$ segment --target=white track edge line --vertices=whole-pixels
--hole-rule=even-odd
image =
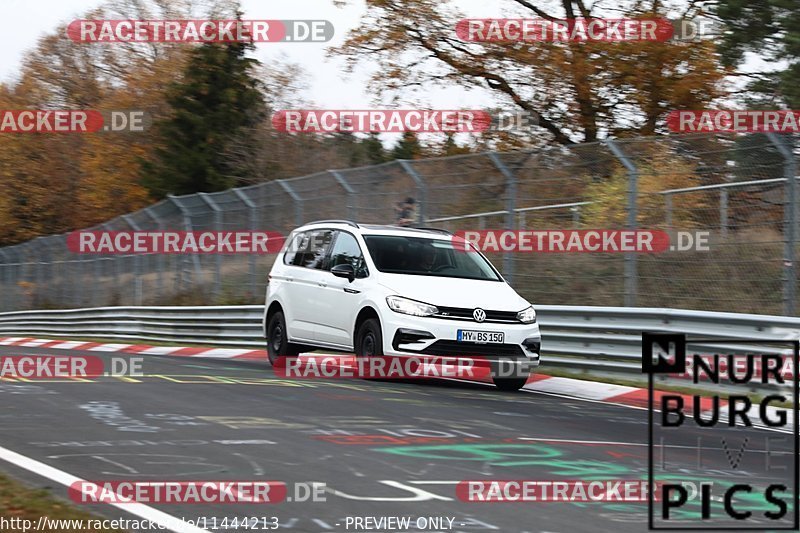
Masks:
[[[201,533],[206,531],[178,518],[149,506],[139,503],[130,503],[126,504],[116,503],[109,503],[111,505],[129,513],[164,527],[176,533]],[[85,480],[63,471],[0,446],[0,459],[61,484],[68,487],[77,482],[87,482]]]

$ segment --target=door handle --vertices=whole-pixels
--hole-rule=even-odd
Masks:
[[[323,281],[319,281],[318,284],[318,286],[323,287],[327,287],[327,283]]]

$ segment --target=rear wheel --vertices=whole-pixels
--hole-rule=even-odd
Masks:
[[[273,366],[277,364],[280,359],[286,357],[295,357],[301,352],[298,346],[288,342],[287,330],[284,316],[282,312],[278,311],[272,315],[268,323],[267,332],[267,349],[269,361]]]
[[[504,391],[516,391],[522,388],[526,384],[528,377],[526,376],[519,376],[515,377],[492,377],[493,381],[497,388]]]

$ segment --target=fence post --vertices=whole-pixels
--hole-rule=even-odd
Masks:
[[[612,139],[607,139],[605,143],[612,153],[622,164],[628,171],[628,192],[627,219],[626,228],[634,231],[637,227],[637,210],[638,170],[634,163],[628,158]],[[624,305],[628,307],[636,306],[637,297],[637,284],[638,280],[637,267],[637,256],[635,252],[628,252],[625,254],[624,281]]]
[[[158,253],[156,259],[157,268],[156,291],[159,299],[165,297],[164,290],[164,285],[165,257],[165,253]],[[143,209],[143,212],[153,220],[159,230],[163,230],[163,220],[150,208],[153,206],[149,206]]]
[[[672,229],[673,221],[673,201],[671,192],[664,195],[665,199],[666,221],[666,225],[668,229]]]
[[[397,161],[408,175],[409,174],[415,183],[417,196],[419,200],[418,205],[419,205],[418,218],[420,223],[424,226],[427,220],[429,212],[427,204],[428,197],[427,190],[427,184],[425,180],[422,176],[411,164],[409,160],[398,159]]]
[[[506,229],[515,230],[516,216],[515,218],[517,187],[517,180],[516,176],[502,161],[499,157],[496,152],[489,152],[489,156],[492,162],[505,178],[506,182],[505,191],[505,202],[506,206],[505,223]],[[513,252],[504,251],[503,256],[503,275],[509,283],[513,283],[514,271]]]
[[[142,255],[134,253],[134,305],[142,305],[143,298],[142,261]],[[121,218],[135,231],[141,231],[141,227],[134,221],[130,215],[122,215]]]
[[[210,207],[214,214],[214,231],[222,231],[222,210],[218,205],[207,193],[199,192],[198,194],[201,199]],[[215,255],[215,263],[213,296],[218,299],[221,295],[221,282],[222,256],[218,251]]]
[[[786,182],[784,208],[784,248],[783,275],[784,289],[783,293],[784,315],[791,316],[795,315],[796,282],[795,247],[796,243],[797,199],[797,186],[796,182],[797,168],[796,160],[793,153],[793,147],[792,137],[787,136],[782,138],[774,133],[767,133],[768,137],[784,158],[784,175]]]
[[[295,204],[295,223],[297,227],[303,225],[304,219],[304,199],[298,194],[295,191],[284,179],[273,180],[278,183],[287,194],[291,197]]]
[[[720,213],[720,232],[723,239],[727,237],[728,231],[728,190],[725,188],[720,188],[720,203],[719,207]]]
[[[42,274],[42,264],[43,250],[42,241],[43,237],[40,236],[33,239],[30,244],[35,256],[32,260],[33,268],[33,288],[32,308],[40,305],[42,299],[40,295],[45,294],[45,292],[42,287],[44,278]]]
[[[27,301],[28,284],[30,276],[30,265],[28,261],[29,257],[30,241],[18,245],[19,266],[18,277],[19,296],[17,301],[19,309],[24,309],[28,308]]]
[[[358,222],[358,213],[357,206],[355,206],[355,196],[356,192],[344,177],[340,171],[336,170],[327,170],[334,177],[337,182],[346,192],[348,205],[347,206],[349,214],[351,220]]]
[[[103,305],[109,305],[117,300],[116,305],[125,305],[122,303],[121,278],[121,269],[120,265],[122,256],[114,254],[104,259],[104,260],[108,261],[108,269],[109,267],[108,277],[113,277],[112,288],[113,286],[110,297],[107,295]],[[99,229],[105,231],[113,231],[108,222],[104,222],[98,226]],[[115,293],[118,297],[114,297]],[[59,265],[59,271],[61,268]]]
[[[179,210],[182,215],[184,222],[184,229],[187,231],[193,231],[193,226],[191,216],[187,209],[179,199],[178,197],[168,194],[167,199],[171,201]],[[190,288],[193,281],[191,277],[184,278],[185,268],[184,270],[185,260],[185,255],[180,255],[181,270],[179,273],[179,292]],[[191,259],[195,275],[199,283],[202,283],[202,269],[198,258],[196,254],[192,254]]]
[[[257,216],[258,216],[256,204],[243,192],[239,188],[234,188],[233,191],[236,196],[243,202],[248,209],[249,230],[254,231],[258,230]],[[258,256],[256,254],[250,253],[248,259],[248,265],[249,271],[248,273],[251,298],[255,298],[258,290],[256,275],[256,260]]]
[[[8,257],[5,251],[0,248],[0,256],[2,256],[2,261],[0,261],[0,269],[2,269],[2,285],[0,285],[0,293],[3,299],[0,306],[0,310],[5,311],[11,311],[9,303],[11,300],[10,289],[8,286],[8,281],[10,269]]]

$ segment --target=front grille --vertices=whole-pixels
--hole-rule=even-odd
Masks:
[[[436,318],[453,319],[474,321],[473,314],[474,309],[438,306],[439,313],[432,316]],[[516,316],[518,312],[508,311],[485,310],[486,318],[484,322],[493,323],[520,323]]]
[[[418,353],[429,355],[452,356],[480,356],[489,358],[500,357],[525,357],[524,353],[519,345],[513,344],[481,344],[465,342],[460,342],[452,340],[440,340],[433,343]]]

